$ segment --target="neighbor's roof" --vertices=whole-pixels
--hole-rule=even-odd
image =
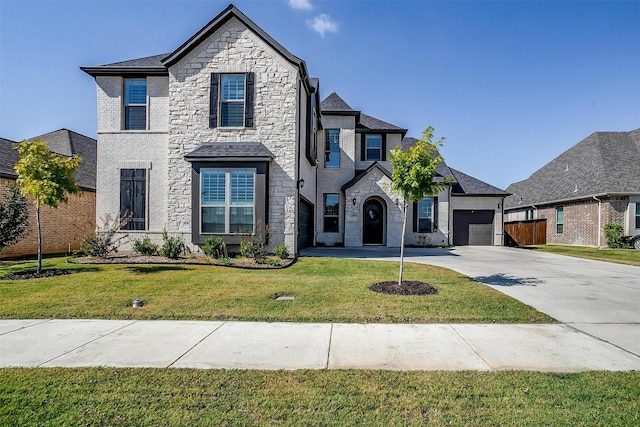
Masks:
[[[12,147],[15,142],[4,138],[0,138],[0,178],[17,179],[17,174],[15,173],[14,166],[19,159],[17,151]]]
[[[78,165],[78,170],[75,175],[76,180],[79,186],[83,189],[96,191],[96,163],[97,141],[94,139],[67,129],[61,129],[56,131],[37,136],[28,140],[41,140],[47,142],[50,151],[66,156],[76,155],[82,158],[82,162]]]
[[[509,209],[607,195],[640,194],[640,128],[629,132],[595,132],[566,151],[532,174],[528,179],[511,184],[506,190],[513,195],[505,199],[505,208]]]

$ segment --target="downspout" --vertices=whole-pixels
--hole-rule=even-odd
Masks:
[[[295,187],[297,192],[297,196],[295,202],[295,216],[294,220],[295,226],[294,228],[295,232],[294,239],[295,249],[294,253],[299,256],[298,240],[299,228],[300,190],[300,172],[301,158],[300,160],[301,126],[300,122],[301,114],[301,81],[299,81],[297,91],[297,100],[296,123],[297,129],[296,158],[296,168]]]
[[[592,198],[598,202],[598,218],[597,239],[597,247],[600,248],[601,246],[601,199],[599,199],[595,196]]]

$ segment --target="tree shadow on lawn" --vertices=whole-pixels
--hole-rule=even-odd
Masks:
[[[536,286],[539,284],[545,283],[541,280],[536,278],[523,278],[511,276],[506,275],[501,273],[488,276],[482,276],[474,277],[474,280],[490,285],[511,287],[509,286]]]
[[[187,269],[183,266],[171,265],[155,265],[151,266],[127,266],[125,269],[135,274],[150,274],[168,271],[181,271]]]

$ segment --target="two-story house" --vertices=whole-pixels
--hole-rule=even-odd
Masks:
[[[386,153],[397,145],[411,143],[406,130],[353,110],[334,93],[320,103],[319,79],[310,77],[305,62],[290,52],[231,4],[172,53],[81,69],[96,79],[98,120],[97,218],[118,214],[129,218],[124,232],[158,237],[163,229],[180,236],[195,250],[209,236],[221,236],[233,249],[248,232],[263,236],[268,228],[269,245],[285,242],[293,253],[315,244],[355,246],[370,244],[399,246],[402,216],[395,197],[388,189],[390,171]],[[482,221],[491,223],[488,244],[500,244],[502,237],[501,201],[506,193],[472,178],[474,194],[464,192],[452,170],[442,164],[442,177],[449,176],[453,185],[440,195],[418,203],[411,213],[413,244],[426,235],[433,244],[454,244],[453,225],[456,220],[455,197],[476,201],[460,208],[466,212],[488,211]],[[479,216],[473,213],[459,229],[474,223]]]

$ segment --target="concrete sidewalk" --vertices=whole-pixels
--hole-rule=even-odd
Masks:
[[[0,325],[0,367],[86,367],[90,366],[225,369],[375,369],[398,370],[475,370],[479,371],[524,370],[567,372],[594,370],[640,370],[640,357],[620,348],[561,324],[548,325],[396,324],[323,324],[193,321],[63,320],[1,320]]]

